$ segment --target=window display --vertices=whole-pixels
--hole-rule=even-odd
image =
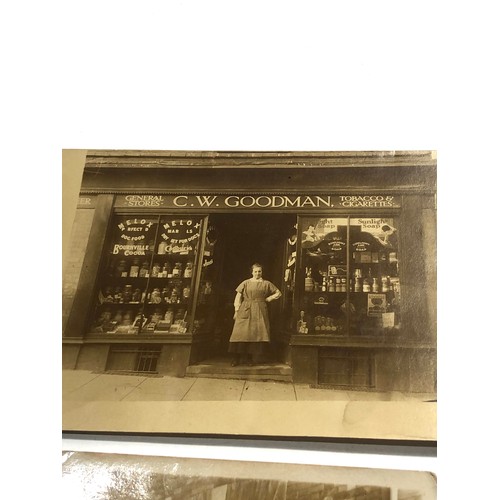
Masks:
[[[187,217],[159,216],[153,217],[131,216],[116,216],[113,222],[113,228],[109,245],[110,249],[98,294],[95,320],[90,332],[105,334],[129,334],[186,333],[192,298],[196,260],[202,223],[201,217]]]
[[[377,335],[383,333],[397,333],[399,329],[400,283],[399,279],[397,231],[394,218],[320,218],[300,217],[302,286],[297,313],[297,334],[334,335],[338,336],[355,335]]]

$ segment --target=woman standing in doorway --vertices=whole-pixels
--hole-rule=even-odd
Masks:
[[[270,328],[267,303],[280,298],[282,292],[272,283],[262,278],[263,267],[257,263],[252,266],[252,278],[243,281],[236,289],[236,295],[234,303],[235,310],[234,317],[235,322],[230,340],[229,351],[235,355],[231,366],[239,365],[245,357],[248,365],[252,365],[253,361],[252,356],[261,353],[265,344],[270,342]]]

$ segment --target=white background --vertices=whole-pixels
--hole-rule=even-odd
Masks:
[[[438,458],[405,459],[397,456],[291,453],[280,451],[209,448],[209,456],[224,452],[224,458],[301,462],[432,470],[437,472],[440,499],[489,497],[496,480],[496,462],[490,452],[498,443],[498,305],[497,158],[494,147],[498,141],[497,18],[493,2],[307,1],[99,1],[77,2],[15,2],[2,14],[2,79],[3,248],[4,327],[2,339],[4,431],[9,449],[7,456],[11,471],[5,484],[26,499],[51,487],[51,497],[57,497],[60,475],[61,427],[60,364],[61,216],[61,149],[75,148],[250,150],[359,150],[438,149],[439,311],[439,395]],[[206,456],[207,449],[173,448],[172,453]]]

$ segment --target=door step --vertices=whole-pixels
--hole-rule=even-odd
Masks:
[[[205,362],[199,364],[188,366],[186,370],[186,377],[216,378],[223,379],[253,380],[266,381],[292,382],[292,368],[286,364],[276,363],[256,364],[252,366],[240,365],[232,367],[230,362],[219,362],[215,363]]]

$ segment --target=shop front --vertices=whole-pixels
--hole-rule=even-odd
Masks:
[[[287,365],[293,381],[323,387],[425,392],[435,391],[435,161],[431,153],[410,153],[388,156],[367,153],[346,160],[346,154],[328,153],[321,155],[292,154],[194,153],[156,153],[137,155],[126,152],[94,152],[88,155],[72,239],[72,260],[66,271],[63,308],[63,367],[123,373],[147,373],[184,376],[196,365],[228,366],[228,346],[233,324],[235,288],[250,275],[251,264],[261,263],[265,278],[281,289],[282,297],[269,305],[271,340],[257,361],[258,366]]]

